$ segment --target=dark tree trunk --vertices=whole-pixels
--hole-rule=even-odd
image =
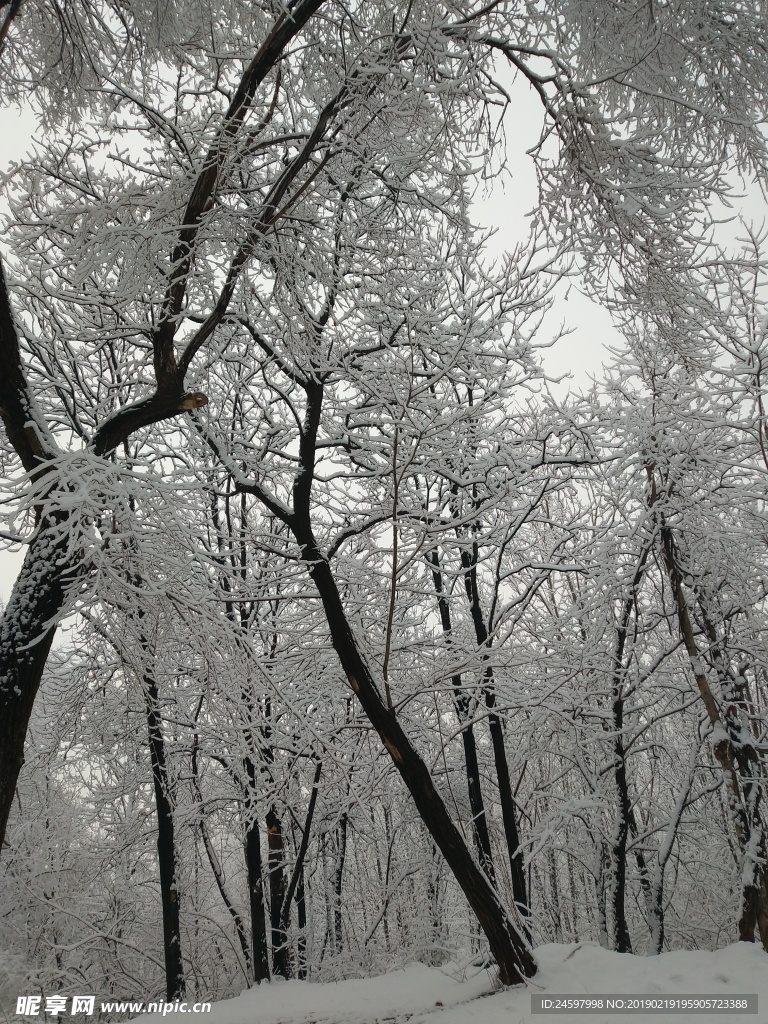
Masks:
[[[77,573],[67,542],[67,514],[38,515],[36,528],[7,606],[0,620],[0,852],[2,847],[19,774],[24,761],[24,745],[31,713],[54,637],[57,619],[65,603],[68,583]],[[3,266],[0,260],[0,414],[7,439],[17,453],[25,470],[39,478],[43,472],[46,453],[43,446],[44,436],[25,378],[18,338],[9,299]]]
[[[640,552],[628,595],[623,602],[616,630],[616,636],[611,671],[613,754],[613,776],[616,795],[616,823],[610,851],[610,904],[613,933],[613,945],[615,950],[622,953],[632,953],[631,940],[626,915],[627,845],[631,818],[633,813],[629,793],[624,736],[624,693],[626,672],[625,655],[629,626],[643,579],[647,562],[652,546],[652,535],[645,539]]]
[[[256,766],[251,756],[247,756],[244,760],[246,779],[246,826],[244,847],[249,898],[252,944],[252,961],[254,982],[260,982],[270,978],[269,949],[267,931],[267,919],[262,864],[261,841],[255,797],[256,791]],[[253,744],[252,733],[249,728],[247,738],[251,748]]]
[[[250,806],[251,817],[246,828],[244,847],[248,888],[252,938],[252,961],[254,982],[269,980],[269,954],[262,866],[260,835],[255,807]]]
[[[20,770],[24,762],[24,745],[32,710],[55,633],[55,622],[65,602],[68,579],[76,574],[65,562],[67,544],[57,539],[56,529],[65,529],[65,522],[43,518],[28,549],[19,575],[0,623],[0,847],[3,842]]]
[[[595,848],[596,863],[595,876],[595,898],[598,922],[599,944],[605,948],[609,948],[609,940],[607,922],[605,883],[606,866],[608,862],[608,854],[605,840],[601,838]]]
[[[286,978],[290,978],[290,960],[286,934],[289,922],[290,903],[287,908],[288,918],[282,928],[285,909],[286,880],[285,875],[285,838],[281,819],[276,806],[273,802],[267,811],[266,824],[268,851],[268,876],[270,916],[270,938],[272,953],[273,974]],[[264,712],[261,728],[262,741],[261,756],[269,774],[276,758],[272,742],[272,700],[268,696],[264,702]],[[253,717],[253,704],[250,694],[243,690],[243,700],[248,710],[249,734],[252,737]],[[278,637],[274,632],[269,657],[273,661],[277,649]],[[246,548],[242,543],[243,575],[245,580]],[[241,514],[243,523],[246,518],[244,503]]]
[[[338,846],[334,879],[334,911],[333,915],[334,929],[334,949],[337,954],[343,949],[342,908],[342,897],[343,877],[346,858],[347,836],[348,817],[345,811],[341,816],[338,829]]]
[[[556,859],[554,850],[550,844],[546,852],[547,868],[549,878],[551,909],[551,914],[554,926],[554,939],[556,943],[562,943],[563,937],[562,911],[561,907]]]
[[[664,889],[664,880],[662,876],[658,885],[652,894],[651,915],[651,937],[652,951],[656,954],[660,954],[663,950],[665,939]]]
[[[618,953],[632,953],[632,946],[626,916],[626,879],[627,845],[631,807],[628,790],[625,754],[623,740],[623,700],[615,691],[613,703],[614,747],[614,778],[618,804],[617,819],[611,851],[611,861],[612,881],[610,892],[614,947]]]
[[[299,934],[297,945],[297,977],[301,980],[305,980],[307,976],[306,945],[306,928],[307,924],[306,905],[304,861],[299,866],[297,878],[296,895],[297,919]]]
[[[174,809],[168,774],[157,683],[148,661],[144,670],[142,682],[145,700],[148,740],[151,760],[158,825],[157,845],[161,890],[167,1001],[184,998],[185,987],[180,928],[180,915],[176,851],[174,829]],[[142,639],[147,659],[151,658],[150,646]]]
[[[485,688],[485,698],[486,706],[489,711],[488,719],[498,783],[502,818],[509,854],[510,868],[514,900],[523,919],[526,937],[531,938],[527,921],[530,912],[522,852],[520,842],[515,804],[509,771],[502,723],[498,715],[493,712],[496,700],[495,692],[490,685]]]
[[[387,707],[361,654],[346,616],[336,583],[327,560],[318,549],[307,518],[294,516],[292,526],[323,604],[333,645],[352,688],[410,792],[421,818],[448,863],[482,927],[497,963],[502,984],[516,984],[535,973],[536,965],[527,943],[518,932],[484,872],[478,867],[438,793],[426,765],[403,731],[394,712]]]
[[[268,812],[266,818],[268,845],[268,874],[269,886],[271,939],[274,974],[287,979],[290,975],[290,960],[287,939],[288,920],[284,920],[284,904],[286,892],[285,863],[285,842],[281,819],[273,803]],[[290,912],[290,904],[288,904],[288,915]]]
[[[443,919],[440,906],[440,883],[439,870],[441,861],[439,852],[435,844],[431,843],[431,859],[427,887],[428,900],[430,911],[430,940],[431,948],[429,962],[434,966],[438,966],[442,963],[443,957],[442,948],[444,944],[442,940],[442,925]]]
[[[472,701],[462,687],[461,675],[457,673],[452,678],[455,710],[460,724],[466,771],[468,796],[472,818],[473,833],[480,863],[491,881],[495,885],[495,874],[485,806],[482,794],[476,741],[471,716]],[[447,642],[452,642],[452,626],[450,606],[445,594],[438,553],[434,550],[428,558],[432,565],[433,580],[443,632]]]
[[[498,785],[502,819],[508,851],[513,894],[516,906],[523,919],[526,938],[531,939],[527,919],[529,915],[528,896],[514,797],[511,783],[502,722],[495,710],[496,704],[493,670],[489,664],[484,670],[484,693]],[[483,652],[488,648],[489,636],[481,606],[476,571],[478,553],[475,545],[472,554],[463,548],[460,555],[464,576],[465,588],[478,646]]]

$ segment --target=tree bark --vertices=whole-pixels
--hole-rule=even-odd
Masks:
[[[763,948],[768,952],[768,867],[764,867],[762,872],[760,892],[759,893],[757,911],[757,925]]]
[[[611,850],[611,876],[610,896],[614,949],[621,953],[632,953],[632,945],[626,915],[626,887],[627,847],[631,806],[629,796],[623,735],[623,699],[615,694],[613,702],[614,730],[614,778],[618,804],[614,835]]]
[[[60,532],[66,530],[66,519],[49,517],[42,519],[28,549],[19,575],[0,623],[0,844],[4,838],[19,773],[24,762],[24,745],[33,706],[56,630],[56,620],[65,602],[68,582],[76,576],[76,569],[67,564],[67,545]]]

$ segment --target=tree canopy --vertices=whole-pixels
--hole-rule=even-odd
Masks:
[[[765,588],[764,238],[754,228],[736,255],[717,247],[712,203],[733,201],[737,176],[765,182],[767,59],[763,5],[755,2],[388,2],[12,2],[0,3],[0,83],[6,103],[29,102],[40,122],[31,153],[5,175],[0,298],[0,401],[7,543],[26,546],[25,561],[0,624],[0,829],[7,890],[42,931],[50,956],[29,953],[18,914],[4,940],[46,986],[73,970],[70,858],[92,858],[99,881],[77,970],[120,989],[128,978],[161,969],[168,999],[192,985],[210,992],[219,957],[223,989],[276,974],[369,968],[395,941],[434,957],[451,947],[447,920],[475,919],[507,985],[534,973],[536,941],[590,935],[620,951],[716,941],[724,930],[768,947]],[[555,401],[547,381],[552,295],[568,276],[611,311],[624,338],[614,366],[590,393]],[[508,238],[503,259],[490,259],[474,200],[487,183],[514,182],[516,95],[527,88],[541,101],[541,140],[532,152],[540,187],[527,238]],[[163,933],[146,959],[136,938],[148,920]],[[419,913],[403,897],[419,875],[428,881]],[[703,878],[710,894],[687,927],[682,921]],[[60,838],[65,821],[87,821],[79,838]],[[361,890],[349,906],[345,879],[353,869]],[[159,890],[158,911],[130,889]]]

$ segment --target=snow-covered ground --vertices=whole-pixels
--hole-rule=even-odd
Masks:
[[[768,957],[759,946],[743,943],[715,951],[677,951],[654,957],[622,955],[582,942],[572,946],[546,945],[535,950],[540,972],[526,986],[497,992],[490,972],[473,970],[473,978],[419,964],[379,977],[326,984],[278,982],[260,986],[231,999],[215,1003],[208,1014],[143,1015],[135,1020],[143,1024],[179,1019],[207,1024],[403,1024],[550,1024],[599,1024],[625,1021],[672,1022],[676,1024],[730,1024],[739,1021],[749,1024],[768,1024]],[[715,995],[734,998],[749,994],[758,994],[758,1013],[622,1013],[593,1011],[588,1013],[531,1013],[532,994],[554,997],[616,995],[701,997]]]

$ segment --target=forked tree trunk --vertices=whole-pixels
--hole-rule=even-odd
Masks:
[[[482,927],[497,963],[502,984],[517,984],[536,973],[536,964],[527,943],[519,933],[484,872],[477,865],[439,795],[425,763],[403,731],[394,711],[387,707],[360,652],[345,613],[337,585],[328,562],[318,549],[308,519],[296,516],[291,523],[324,607],[332,642],[351,687],[405,782],[423,822],[445,858]]]
[[[470,698],[462,686],[461,674],[455,673],[452,678],[455,711],[460,724],[465,763],[468,796],[472,818],[473,833],[480,863],[491,881],[495,883],[495,873],[485,805],[481,788],[477,746],[470,711],[471,707]],[[434,550],[428,557],[431,564],[433,580],[444,637],[449,645],[452,641],[453,635],[450,607],[444,588],[438,552]]]
[[[496,710],[495,686],[492,666],[486,665],[483,674],[484,694],[495,765],[504,832],[507,844],[513,893],[515,903],[524,923],[526,938],[531,939],[527,920],[529,916],[528,895],[514,797],[505,745],[503,724]],[[476,546],[471,555],[466,549],[462,549],[460,555],[464,576],[465,589],[478,647],[482,652],[488,648],[489,635],[482,609],[477,581],[477,560],[478,554]]]

